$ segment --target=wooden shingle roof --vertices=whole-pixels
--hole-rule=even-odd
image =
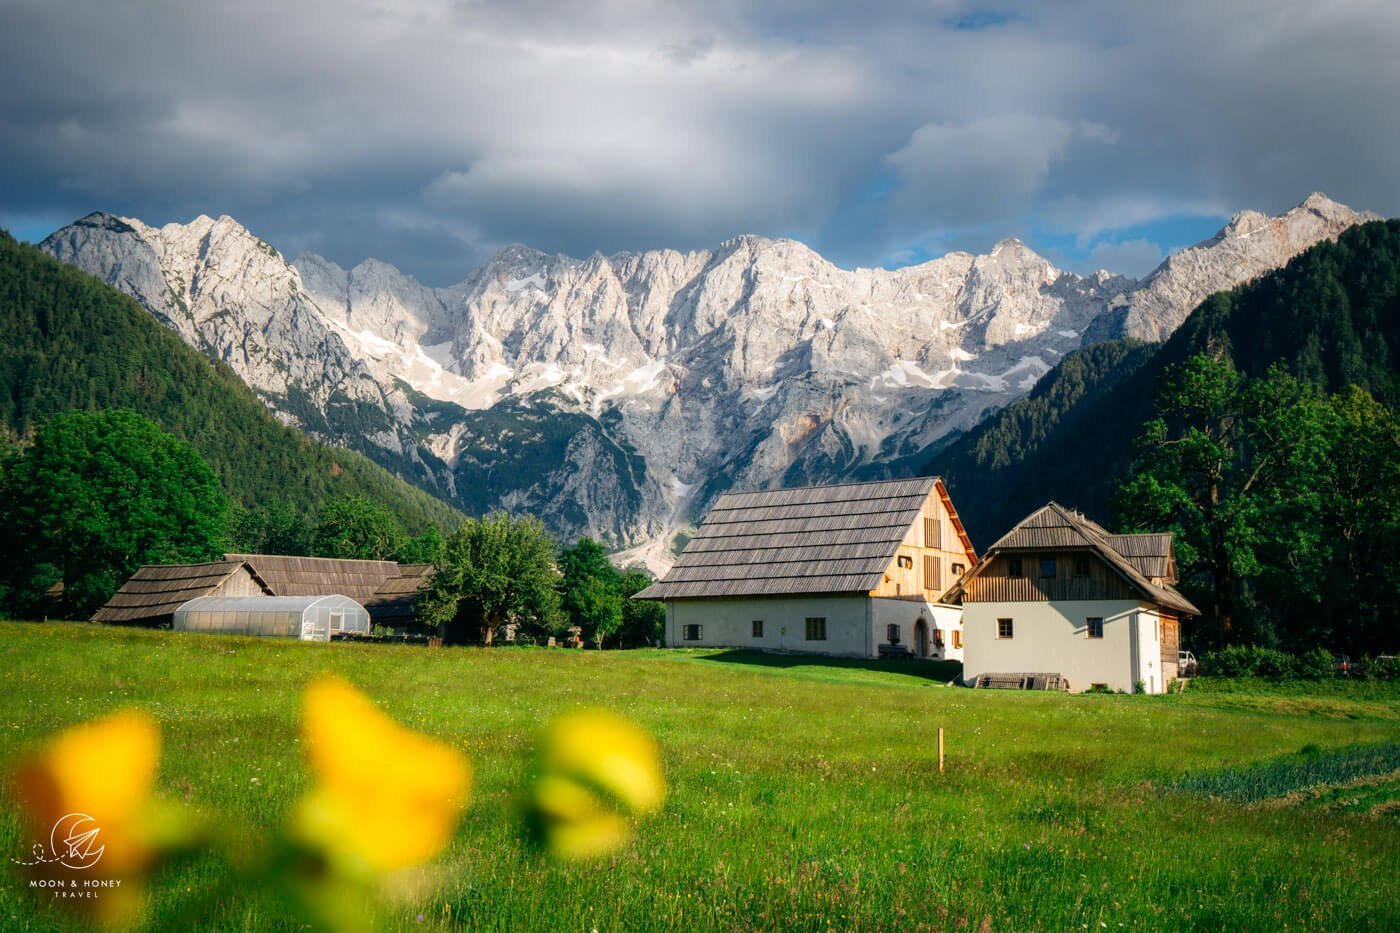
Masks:
[[[431,564],[400,564],[398,568],[398,573],[384,582],[376,593],[363,603],[375,624],[390,625],[408,624],[415,621],[415,610],[423,588],[431,578],[435,566]]]
[[[877,587],[915,519],[938,482],[936,476],[910,479],[725,494],[719,498],[668,574],[636,595],[637,599],[654,599],[867,592]]]
[[[249,554],[225,554],[226,559],[246,562],[270,586],[273,593],[280,596],[305,596],[339,594],[350,597],[363,605],[390,579],[399,574],[399,565],[393,561],[384,561]]]
[[[249,573],[267,594],[273,591],[242,559],[231,558],[223,561],[186,565],[148,565],[140,567],[122,587],[92,618],[96,622],[124,623],[153,620],[173,614],[178,607],[191,599],[212,594],[231,576],[239,572]]]
[[[1171,533],[1112,535],[1107,538],[1110,546],[1129,561],[1146,577],[1174,583],[1176,574]]]
[[[983,562],[970,570],[944,595],[947,600],[961,598],[967,584],[990,565],[994,556],[1005,551],[1038,551],[1068,549],[1085,549],[1095,552],[1114,570],[1145,598],[1160,605],[1191,615],[1200,615],[1200,610],[1171,586],[1153,580],[1170,578],[1172,546],[1172,536],[1168,534],[1114,535],[1080,513],[1051,502],[1019,523],[988,549]]]

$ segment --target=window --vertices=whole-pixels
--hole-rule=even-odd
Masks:
[[[937,557],[933,555],[925,555],[923,561],[924,583],[925,589],[936,589],[940,587],[939,561]]]
[[[933,518],[924,518],[924,546],[930,548],[942,548],[940,521]]]
[[[763,620],[753,620],[751,624],[752,626],[752,638],[763,638]]]
[[[1056,575],[1056,562],[1054,558],[1041,558],[1041,570],[1040,574],[1042,578],[1054,578]]]
[[[683,626],[683,633],[682,638],[686,641],[699,641],[702,637],[702,626],[699,624],[688,624]]]
[[[1092,617],[1087,619],[1087,637],[1091,639],[1103,639],[1103,619],[1100,617]]]
[[[952,631],[952,646],[955,648],[962,648],[962,631],[956,629]]]
[[[900,636],[900,626],[897,624],[887,624],[887,642],[892,645],[899,644]]]
[[[1016,557],[1014,558],[1008,558],[1008,576],[1014,578],[1019,578],[1024,576],[1023,569],[1023,563],[1021,558]]]
[[[1013,619],[1009,618],[999,618],[997,621],[997,639],[1011,639],[1014,635],[1014,630]]]
[[[961,563],[953,563],[951,566],[951,572],[954,577],[960,578],[965,571],[965,565]]]
[[[906,555],[899,555],[897,558],[897,563],[900,569],[912,569],[913,565],[913,557]]]
[[[943,630],[935,627],[933,631],[934,644],[940,648],[944,646],[945,642]]]
[[[1073,576],[1081,578],[1089,576],[1089,561],[1087,557],[1078,557],[1074,559],[1073,570]]]
[[[823,617],[809,617],[805,619],[806,625],[806,640],[812,641],[819,640],[826,640],[826,619]]]

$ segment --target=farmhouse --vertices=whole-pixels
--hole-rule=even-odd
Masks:
[[[963,602],[964,678],[969,685],[1019,685],[1034,677],[1080,692],[1097,686],[1132,692],[1139,683],[1149,693],[1163,693],[1176,676],[1181,618],[1199,615],[1199,610],[1174,589],[1176,566],[1171,534],[1114,535],[1081,514],[1052,502],[1029,516],[989,548],[981,563],[970,569],[945,596]]]
[[[252,554],[226,554],[223,561],[191,565],[147,565],[140,568],[94,616],[93,621],[160,627],[194,627],[203,630],[237,630],[240,625],[252,625],[246,612],[273,612],[273,603],[233,603],[231,599],[293,598],[300,601],[281,608],[340,623],[342,631],[368,631],[372,624],[401,630],[414,626],[414,612],[421,590],[433,571],[431,564],[402,564],[392,561],[359,560]],[[177,625],[183,617],[177,611],[193,600],[218,598],[221,611],[245,613],[241,621],[234,615],[215,625],[209,615],[188,616],[200,622]],[[277,624],[277,634],[291,633],[290,624]],[[217,603],[204,602],[202,612],[209,613]],[[354,605],[345,605],[323,597],[339,597]],[[368,623],[362,626],[358,620],[367,613]]]
[[[960,659],[963,645],[959,608],[942,601],[942,591],[978,560],[942,481],[931,476],[911,479],[724,494],[719,498],[668,574],[633,598],[665,600],[668,646],[725,646],[865,657],[898,655],[940,659]]]

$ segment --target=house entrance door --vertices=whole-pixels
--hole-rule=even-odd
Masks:
[[[917,622],[915,628],[915,639],[917,656],[921,658],[928,658],[929,650],[929,644],[928,627],[926,621],[921,617]]]

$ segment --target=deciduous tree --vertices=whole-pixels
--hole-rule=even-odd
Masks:
[[[474,622],[484,643],[491,646],[499,629],[510,622],[541,630],[553,630],[560,620],[558,584],[561,576],[555,565],[555,545],[538,519],[500,513],[467,521],[448,537],[420,610],[423,621],[440,627]]]
[[[53,608],[84,617],[102,604],[135,569],[143,563],[196,562],[218,557],[226,528],[227,501],[212,470],[191,446],[167,433],[145,417],[125,409],[100,412],[74,411],[55,415],[37,431],[30,445],[8,459],[0,485],[0,510],[6,530],[4,564],[14,609],[35,612],[44,606],[47,593],[61,591]]]

